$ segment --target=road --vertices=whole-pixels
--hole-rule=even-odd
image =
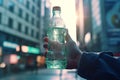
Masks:
[[[6,77],[0,78],[0,80],[86,80],[82,78],[76,74],[76,70],[59,70],[53,69],[55,70],[45,69],[41,69],[43,70],[33,71],[24,72],[17,74],[11,75]]]

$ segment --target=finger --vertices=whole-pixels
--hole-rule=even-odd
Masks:
[[[73,39],[71,37],[69,34],[67,30],[66,37],[65,38],[67,42]]]
[[[43,46],[45,50],[44,54],[45,58],[48,52],[48,37],[44,37],[43,41],[44,39],[44,45]]]
[[[43,46],[45,49],[48,49],[48,43],[46,41]]]
[[[48,37],[44,37],[43,41],[44,39],[44,42],[48,42]]]
[[[44,43],[53,44],[56,42],[51,40],[47,37],[44,38]]]
[[[44,38],[44,43],[43,48],[44,46],[45,50],[49,48],[50,49],[53,50],[60,51],[62,49],[63,45],[63,44],[56,41],[51,40],[47,37]],[[48,46],[49,44],[49,47]]]

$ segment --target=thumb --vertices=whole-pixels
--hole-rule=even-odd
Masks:
[[[72,41],[72,39],[68,32],[68,30],[65,37],[66,42]]]

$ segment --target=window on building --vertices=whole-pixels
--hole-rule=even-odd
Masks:
[[[10,41],[11,37],[8,35],[6,35],[5,38],[6,41]]]
[[[39,38],[39,32],[37,32],[36,37],[38,40]]]
[[[30,14],[26,13],[25,20],[29,22],[29,15]]]
[[[30,8],[30,4],[29,0],[27,0],[26,4],[26,8],[29,9]]]
[[[28,30],[29,32],[28,28],[29,29],[27,25],[25,28],[25,34],[27,34],[29,33]]]
[[[37,2],[38,7],[40,7],[40,0],[35,1]]]
[[[35,8],[36,7],[32,6],[32,11],[33,15],[35,12]]]
[[[3,3],[3,0],[0,0],[0,7]]]
[[[8,27],[13,28],[13,19],[12,18],[8,18]]]
[[[35,21],[35,19],[33,17],[31,20],[31,24],[34,25]]]
[[[23,11],[20,7],[18,10],[20,10],[18,12],[18,16],[21,17],[22,17],[23,13]]]
[[[36,24],[36,27],[39,28],[40,26],[40,21],[38,20]]]
[[[14,12],[15,4],[11,1],[8,2],[8,7],[9,11]]]
[[[21,32],[22,30],[22,25],[19,21],[18,26],[18,31]]]
[[[34,30],[32,28],[31,32],[31,36],[34,37]]]
[[[40,18],[40,10],[37,10],[37,17]]]
[[[2,13],[0,13],[0,25],[2,22]]]

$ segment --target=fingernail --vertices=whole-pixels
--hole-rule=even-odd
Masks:
[[[44,40],[44,42],[48,42],[48,37],[45,37]]]

